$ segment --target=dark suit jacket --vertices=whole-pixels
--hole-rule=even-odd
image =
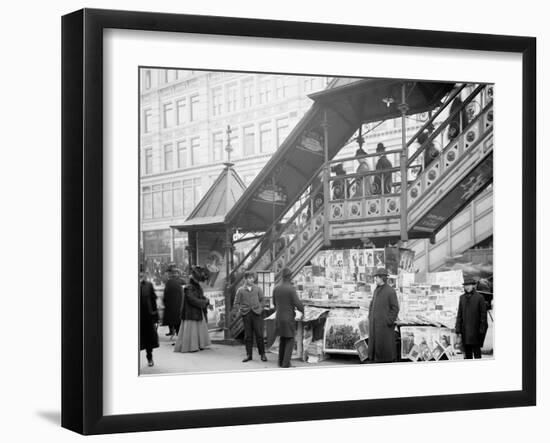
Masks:
[[[276,334],[282,337],[294,337],[296,332],[295,317],[295,307],[304,314],[304,306],[298,297],[294,286],[288,282],[284,282],[274,288],[273,297],[273,301],[276,311]]]
[[[179,325],[181,318],[181,314],[183,293],[183,289],[178,278],[171,278],[165,283],[164,296],[163,300],[165,307],[163,319],[163,325],[170,326]]]
[[[484,341],[488,326],[487,319],[487,312],[485,298],[475,290],[469,296],[465,293],[460,296],[455,328],[456,333],[462,334],[462,342],[467,345],[472,345],[483,346]]]

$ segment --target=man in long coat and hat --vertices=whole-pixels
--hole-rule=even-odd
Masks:
[[[304,307],[297,294],[296,290],[291,282],[292,274],[290,268],[284,268],[281,272],[283,282],[275,287],[273,293],[273,301],[276,311],[276,334],[280,337],[278,361],[279,367],[287,368],[291,366],[290,362],[294,345],[294,337],[296,333],[295,308],[304,314]]]
[[[179,277],[178,273],[171,267],[168,269],[169,277],[165,284],[163,299],[165,307],[163,318],[163,326],[168,326],[168,331],[167,336],[173,336],[178,334],[181,321],[181,314],[183,299],[183,292],[182,281]]]
[[[369,361],[377,363],[396,361],[397,354],[396,350],[395,333],[395,324],[399,310],[399,304],[395,290],[387,284],[388,272],[383,268],[378,268],[374,276],[377,285],[370,303],[368,316],[369,324],[368,349],[368,357]]]
[[[476,282],[473,278],[467,277],[463,283],[465,292],[460,296],[455,328],[455,332],[461,337],[465,359],[481,358],[481,348],[483,345],[488,326],[487,319],[487,310],[485,298],[476,291]]]
[[[145,273],[141,272],[139,277],[140,281],[140,350],[146,350],[146,357],[148,362],[148,366],[153,366],[153,349],[159,347],[159,342],[156,327],[158,320],[157,296],[156,296],[153,285],[149,282]]]

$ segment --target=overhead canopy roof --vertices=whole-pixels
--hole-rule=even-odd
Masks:
[[[205,229],[219,229],[225,227],[226,223],[226,215],[238,199],[242,196],[246,186],[236,171],[232,168],[230,163],[226,163],[226,167],[224,169],[192,212],[183,224],[172,227],[181,231],[189,231]]]
[[[361,123],[365,123],[395,118],[401,115],[397,105],[400,101],[402,80],[394,79],[367,79],[337,78],[325,90],[309,96],[315,101],[312,106],[288,136],[240,198],[229,211],[226,217],[227,223],[244,231],[265,231],[281,213],[287,210],[310,179],[322,165],[324,161],[324,144],[322,123],[326,111],[328,123],[328,154],[329,160],[333,158],[352,136]],[[408,116],[433,109],[450,90],[454,87],[455,83],[433,82],[407,82],[407,91]],[[383,99],[391,96],[395,101],[388,107]]]

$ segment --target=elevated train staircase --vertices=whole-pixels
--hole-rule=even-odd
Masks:
[[[362,174],[349,174],[329,177],[327,172],[332,165],[343,160],[333,160],[339,150],[366,119],[358,116],[354,127],[351,118],[334,104],[324,104],[320,99],[321,107],[330,108],[340,121],[347,120],[349,125],[345,138],[339,130],[337,140],[332,139],[334,146],[330,147],[329,131],[335,122],[320,119],[321,112],[314,106],[291,136],[300,137],[312,152],[324,147],[328,155],[306,174],[304,165],[292,165],[289,155],[280,157],[272,164],[268,163],[260,177],[272,177],[283,168],[303,181],[298,191],[282,193],[272,178],[273,187],[259,186],[260,191],[270,196],[272,205],[272,223],[266,229],[264,234],[230,274],[231,292],[242,284],[242,270],[273,271],[278,278],[281,270],[287,266],[295,275],[320,249],[356,245],[366,240],[379,245],[398,242],[401,231],[401,186],[398,166],[386,171],[373,171]],[[407,211],[406,216],[408,239],[435,239],[436,234],[479,195],[493,181],[493,106],[491,85],[478,85],[458,108],[449,111],[450,105],[465,86],[452,84],[433,93],[424,106],[417,106],[415,112],[433,111],[432,117],[407,142],[407,146],[413,146],[420,134],[431,127],[432,131],[427,140],[408,156],[406,188]],[[438,157],[426,166],[417,164],[428,146],[439,136],[442,140],[446,131],[455,131],[455,135],[441,150]],[[383,173],[394,176],[388,193],[367,194],[364,184]],[[254,194],[243,193],[240,211],[246,213],[246,202],[257,200],[258,191]],[[343,185],[344,192],[337,195],[332,191],[337,184]],[[442,121],[436,121],[446,108],[450,115]],[[312,114],[316,130],[309,130],[306,123],[312,123]],[[467,109],[471,111],[466,123],[463,118]],[[319,126],[324,129],[324,137],[319,135]],[[381,154],[369,154],[365,157],[376,157]],[[304,141],[304,134],[312,137]],[[361,113],[360,107],[353,111]],[[255,214],[249,214],[251,220]]]

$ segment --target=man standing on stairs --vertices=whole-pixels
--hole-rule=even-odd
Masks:
[[[392,172],[382,172],[379,174],[374,176],[373,185],[373,194],[388,194],[392,192]],[[378,171],[384,171],[393,167],[391,163],[384,153],[385,151],[385,147],[383,143],[377,143],[376,153],[380,155],[375,168]]]
[[[234,305],[240,311],[243,321],[245,346],[247,354],[243,362],[247,362],[252,360],[253,352],[253,336],[255,336],[257,347],[262,361],[268,361],[265,354],[264,335],[264,324],[262,316],[264,304],[264,297],[262,289],[254,284],[255,278],[254,272],[247,270],[244,274],[245,283],[236,293]]]
[[[481,348],[483,345],[488,326],[487,319],[487,312],[485,298],[476,291],[476,281],[472,278],[465,278],[463,285],[465,293],[460,296],[455,328],[455,332],[459,335],[462,341],[465,359],[472,359],[472,356],[477,359],[481,358]]]
[[[397,354],[396,350],[395,331],[395,324],[399,310],[399,306],[397,296],[395,291],[391,286],[387,284],[388,272],[383,268],[378,268],[374,276],[377,285],[370,303],[368,315],[369,325],[368,348],[368,358],[370,362],[379,363],[396,361]]]

